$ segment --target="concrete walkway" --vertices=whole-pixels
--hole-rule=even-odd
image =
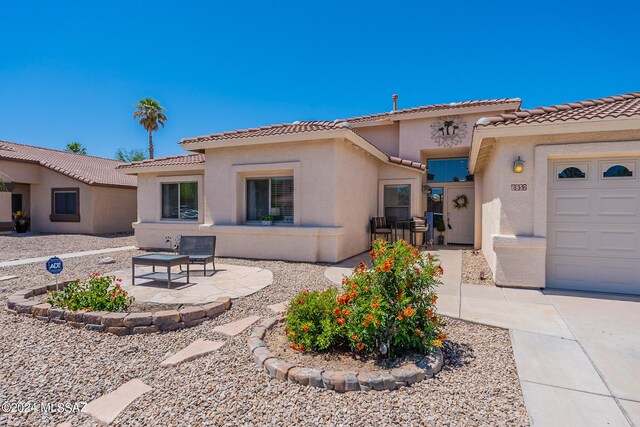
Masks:
[[[431,252],[439,257],[444,270],[443,285],[438,288],[438,310],[442,315],[509,329],[516,363],[526,404],[533,426],[640,426],[640,298],[586,293],[530,290],[461,284],[462,251],[458,250],[439,250]],[[324,275],[335,283],[340,283],[343,274],[349,274],[356,262],[367,257],[365,253],[339,264],[328,268]]]
[[[121,251],[135,250],[136,246],[127,246],[123,247],[118,247],[95,250],[67,253],[56,255],[59,259],[65,259],[86,256],[104,254]],[[0,262],[0,268],[7,267],[30,264],[34,263],[45,262],[54,255],[39,257],[32,258],[28,258],[16,260]]]

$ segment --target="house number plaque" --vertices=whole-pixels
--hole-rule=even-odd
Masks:
[[[511,184],[511,191],[527,191],[527,184]]]

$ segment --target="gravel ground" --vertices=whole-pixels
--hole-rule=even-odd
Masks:
[[[26,258],[57,255],[61,253],[73,252],[135,245],[135,238],[130,234],[83,235],[65,234],[46,234],[32,233],[20,234],[14,233],[10,235],[0,235],[0,262]]]
[[[464,250],[462,257],[462,283],[467,284],[494,286],[493,275],[489,266],[484,256],[479,251],[471,250]]]
[[[274,272],[274,284],[255,294],[235,301],[231,309],[215,319],[193,328],[166,334],[119,337],[45,323],[0,311],[0,402],[87,402],[111,391],[130,379],[139,378],[154,389],[125,409],[115,421],[116,425],[364,425],[439,425],[466,426],[529,425],[507,331],[453,320],[447,320],[446,365],[437,378],[392,392],[355,392],[343,394],[300,386],[271,379],[256,367],[246,347],[249,330],[239,336],[227,339],[213,332],[214,326],[255,314],[272,316],[266,305],[282,302],[303,289],[319,289],[332,285],[322,274],[326,266],[301,263],[220,259],[221,263],[258,266]],[[217,353],[170,369],[160,368],[159,363],[168,355],[182,349],[197,338],[228,341]],[[4,414],[0,412],[0,424],[13,426],[54,425],[68,419],[74,425],[99,425],[86,414]],[[65,269],[68,276],[117,270],[128,266],[130,259],[137,251],[112,254],[117,264],[102,266],[96,264],[99,256],[66,260]],[[7,296],[12,290],[50,281],[40,266],[0,269],[0,275],[19,273],[22,278],[1,283],[0,304],[4,305]]]

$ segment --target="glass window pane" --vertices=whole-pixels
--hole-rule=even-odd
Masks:
[[[271,210],[270,214],[275,217],[275,221],[289,222],[293,223],[293,210],[294,206],[293,193],[293,177],[279,177],[271,179]]]
[[[394,222],[398,220],[408,220],[410,216],[410,199],[411,185],[388,185],[384,187],[384,206],[385,216],[389,222]]]
[[[603,174],[603,177],[607,178],[624,177],[631,177],[633,176],[633,172],[626,167],[622,165],[614,165],[606,170]]]
[[[246,210],[247,208],[246,217],[247,221],[258,221],[262,215],[266,215],[270,214],[269,209],[269,179],[249,179],[247,182],[247,199]]]
[[[76,215],[77,213],[76,208],[77,192],[54,192],[54,214],[63,215]]]
[[[169,184],[162,184],[162,218],[167,219],[179,219],[179,207],[178,202],[179,188],[179,184],[175,183],[171,183]]]
[[[469,174],[468,169],[468,158],[457,158],[453,159],[436,159],[427,161],[427,182],[458,182],[473,181],[473,175]]]
[[[180,183],[179,192],[180,200],[179,219],[198,220],[198,195],[197,182],[188,182],[184,183]]]

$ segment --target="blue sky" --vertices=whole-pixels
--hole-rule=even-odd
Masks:
[[[61,149],[72,140],[86,145],[90,154],[112,157],[117,148],[146,148],[146,132],[131,118],[134,103],[142,97],[156,97],[167,110],[168,124],[155,134],[156,156],[180,153],[179,138],[247,127],[299,120],[332,119],[391,110],[391,95],[398,92],[400,108],[443,102],[502,97],[522,97],[526,108],[640,90],[640,39],[637,28],[640,12],[637,2],[554,1],[522,2],[333,1],[313,2],[174,1],[42,2],[1,0],[0,9],[0,139]]]

